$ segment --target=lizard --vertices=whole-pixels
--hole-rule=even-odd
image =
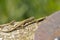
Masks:
[[[35,23],[37,23],[44,20],[46,18],[44,17],[43,17],[39,19],[35,19],[34,17],[31,17],[27,19],[19,22],[15,22],[15,20],[9,23],[1,25],[0,26],[2,29],[0,30],[4,32],[8,32],[12,31],[18,27],[22,27],[22,28],[27,26],[28,25]]]

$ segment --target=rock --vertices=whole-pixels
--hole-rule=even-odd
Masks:
[[[55,38],[60,37],[60,11],[59,11],[57,12],[56,12],[47,17],[46,18],[45,20],[41,22],[38,26],[38,30],[37,28],[35,35],[34,40],[55,40]]]

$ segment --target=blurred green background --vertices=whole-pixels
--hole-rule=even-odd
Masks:
[[[51,14],[52,13],[56,11],[60,10],[60,0],[0,0],[0,24],[6,23],[12,21],[13,20],[20,21],[32,16],[36,17],[34,18],[39,18],[44,17]]]

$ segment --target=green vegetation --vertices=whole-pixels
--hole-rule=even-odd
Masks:
[[[36,18],[44,17],[45,16],[49,15],[54,12],[60,10],[60,0],[0,0],[0,24],[1,24],[9,22],[13,20],[20,21],[26,18],[33,16]]]

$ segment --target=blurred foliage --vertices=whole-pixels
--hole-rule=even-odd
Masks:
[[[0,24],[12,21],[13,20],[20,21],[29,17],[34,16],[36,18],[38,18],[43,17],[49,15],[53,12],[60,10],[60,0],[0,0]]]

